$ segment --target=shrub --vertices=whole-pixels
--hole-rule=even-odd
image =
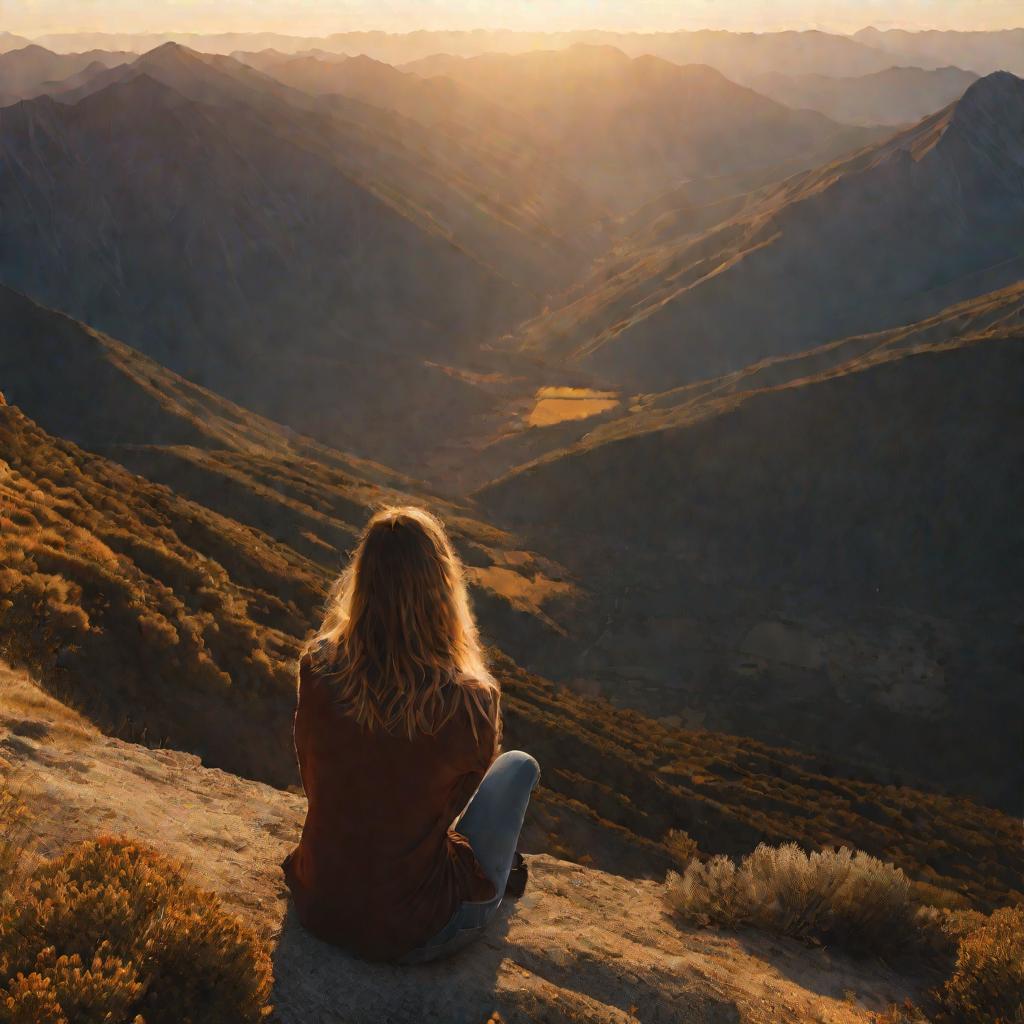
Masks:
[[[663,842],[674,864],[681,870],[685,870],[698,854],[698,845],[685,830],[670,829],[666,834]]]
[[[5,780],[0,783],[0,896],[6,893],[16,878],[25,856],[28,843],[28,823],[26,807],[17,795],[12,791],[8,782]]]
[[[942,995],[943,1006],[950,1018],[958,1024],[1021,1024],[1024,1020],[1024,908],[1017,906],[995,911],[987,921],[961,941],[953,973],[945,985]]]
[[[271,981],[269,956],[260,941],[238,920],[226,914],[216,897],[188,885],[182,867],[150,850],[123,840],[97,839],[35,869],[19,894],[8,893],[0,908],[0,1021],[4,1024],[90,1024],[101,1021],[137,1021],[143,1024],[241,1024],[265,1018]]]
[[[917,905],[911,893],[910,882],[901,870],[864,853],[828,849],[808,854],[792,843],[775,848],[762,844],[738,865],[725,856],[718,856],[705,863],[693,861],[681,875],[671,871],[666,882],[665,899],[670,908],[686,920],[702,924],[715,923],[731,927],[754,927],[801,939],[839,946],[853,953],[901,953],[915,936]]]

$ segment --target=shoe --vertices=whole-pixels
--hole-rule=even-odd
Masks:
[[[515,852],[513,864],[506,883],[505,898],[516,899],[522,896],[526,889],[529,874],[528,866],[521,853]]]

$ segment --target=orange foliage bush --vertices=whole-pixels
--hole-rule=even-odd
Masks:
[[[124,840],[106,838],[84,844],[61,857],[36,868],[21,891],[8,891],[0,908],[0,1023],[9,1024],[87,1024],[103,1021],[132,1021],[136,1024],[244,1024],[265,1019],[271,983],[271,961],[262,943],[242,922],[226,913],[216,897],[188,885],[181,867],[153,851]]]

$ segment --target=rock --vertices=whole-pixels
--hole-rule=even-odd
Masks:
[[[313,938],[300,927],[289,904],[278,864],[298,836],[304,812],[303,797],[202,766],[194,756],[167,750],[153,750],[105,737],[71,711],[40,692],[25,674],[0,666],[0,746],[33,813],[40,854],[52,855],[70,844],[101,833],[131,836],[187,863],[197,883],[216,892],[263,934],[273,948],[275,1020],[283,1024],[361,1024],[367,1020],[387,1024],[483,1024],[498,1014],[503,1024],[636,1024],[766,1024],[808,1022],[848,1024],[870,1021],[870,1011],[915,994],[916,985],[875,963],[859,963],[758,933],[738,935],[678,927],[663,910],[660,883],[627,879],[543,855],[530,858],[530,885],[524,898],[506,905],[482,940],[447,961],[411,969],[365,963]]]

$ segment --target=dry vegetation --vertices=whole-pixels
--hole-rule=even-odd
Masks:
[[[238,920],[225,913],[218,898],[188,885],[181,866],[129,841],[102,839],[81,845],[53,861],[43,863],[16,888],[5,888],[0,903],[0,1020],[7,1024],[91,1024],[104,1021],[161,1024],[202,1021],[206,1024],[243,1024],[265,1018],[272,976],[269,955],[259,940]]]
[[[132,476],[114,464],[50,437],[13,407],[1,407],[0,420],[0,652],[15,662],[34,666],[50,690],[75,704],[109,729],[156,743],[168,737],[226,767],[286,782],[292,767],[288,739],[277,734],[280,709],[291,698],[291,666],[311,611],[320,599],[320,577],[300,556],[260,534]],[[226,740],[214,714],[196,715],[197,708],[229,714],[243,704],[252,735],[261,739],[258,755]]]
[[[687,921],[704,924],[715,923],[730,927],[753,927],[812,942],[838,946],[851,952],[896,955],[906,952],[915,932],[917,905],[909,880],[902,870],[863,853],[856,853],[845,847],[806,853],[793,843],[774,848],[761,844],[738,864],[726,856],[715,856],[706,862],[692,861],[682,874],[670,873],[666,883],[666,900],[670,908]]]
[[[1024,906],[1003,907],[987,917],[972,911],[953,911],[927,906],[927,894],[916,888],[901,869],[867,854],[844,848],[805,852],[793,843],[771,848],[763,843],[738,863],[725,856],[690,861],[682,873],[668,872],[664,893],[665,905],[679,920],[692,924],[721,926],[732,929],[753,928],[843,950],[856,955],[939,966],[950,977],[934,991],[925,1010],[910,1003],[893,1008],[879,1019],[879,1024],[928,1024],[929,1017],[943,1024],[1018,1024],[1024,1020]]]

